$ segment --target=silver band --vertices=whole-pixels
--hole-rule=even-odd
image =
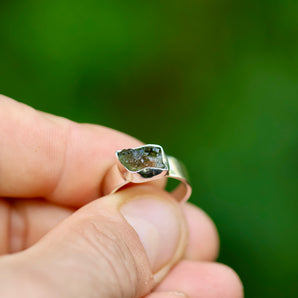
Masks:
[[[118,190],[129,183],[144,183],[149,182],[166,177],[167,178],[173,178],[178,180],[181,182],[171,193],[177,201],[182,202],[186,201],[190,196],[192,191],[185,166],[180,161],[174,157],[166,155],[162,147],[154,144],[149,144],[137,148],[120,150],[116,152],[117,161],[108,172],[105,177],[102,187],[104,195],[116,192]]]

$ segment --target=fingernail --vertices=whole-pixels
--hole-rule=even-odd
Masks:
[[[120,210],[127,221],[135,230],[139,237],[144,247],[151,265],[151,270],[155,273],[164,266],[172,259],[174,255],[180,240],[181,232],[180,222],[182,219],[177,207],[169,200],[149,197],[136,197],[123,205]]]

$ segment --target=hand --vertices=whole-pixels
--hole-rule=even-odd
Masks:
[[[156,186],[135,186],[104,197],[101,196],[101,184],[107,171],[115,161],[114,151],[124,147],[135,147],[141,144],[138,140],[111,129],[95,125],[75,123],[66,119],[40,112],[6,97],[0,95],[0,255],[0,297],[144,297],[150,298],[191,297],[243,297],[243,291],[241,282],[233,270],[221,264],[214,263],[218,253],[218,238],[216,230],[211,220],[202,210],[190,204],[179,205],[170,195]],[[173,263],[177,263],[172,269]]]

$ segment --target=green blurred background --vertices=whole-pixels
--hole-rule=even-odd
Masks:
[[[298,1],[294,0],[237,0],[131,1],[54,0],[50,1],[31,0],[25,1],[10,0],[0,3],[0,92],[42,110],[67,117],[77,121],[98,123],[126,132],[148,143],[162,144],[166,151],[182,159],[188,167],[194,188],[191,200],[207,211],[217,224],[221,239],[221,252],[219,260],[233,267],[239,274],[244,283],[247,297],[298,297],[297,285],[298,269],[297,205],[298,87]]]

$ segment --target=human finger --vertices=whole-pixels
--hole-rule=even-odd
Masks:
[[[10,253],[20,251],[29,247],[37,241],[58,223],[73,213],[72,209],[53,204],[44,200],[38,200],[34,199],[28,200],[20,200],[0,199],[0,254]],[[218,253],[219,245],[218,235],[214,224],[204,211],[190,203],[182,204],[184,211],[186,220],[188,225],[189,237],[188,244],[184,255],[184,259],[192,260],[211,261],[216,259]]]
[[[160,284],[155,291],[159,292],[168,291],[180,291],[186,294],[191,298],[219,298],[217,297],[226,298],[241,298],[244,296],[243,291],[243,287],[240,279],[236,273],[229,267],[222,264],[211,262],[202,262],[182,261],[177,264]]]
[[[94,201],[78,210],[55,227],[32,247],[20,253],[0,258],[0,274],[7,279],[0,288],[0,297],[9,297],[8,292],[13,287],[30,283],[31,296],[24,292],[23,297],[32,297],[32,290],[36,297],[43,297],[40,293],[34,293],[46,289],[48,297],[119,297],[141,297],[149,293],[158,282],[163,279],[170,269],[183,255],[187,240],[187,230],[183,212],[180,205],[166,192],[151,186],[136,186],[102,198]],[[8,278],[13,275],[13,279]]]
[[[189,234],[188,245],[184,257],[185,259],[197,261],[213,261],[217,258],[219,250],[219,238],[217,230],[214,223],[211,219],[203,210],[196,206],[190,203],[185,203],[187,204],[182,205],[184,211],[188,226]]]
[[[28,200],[10,199],[1,198],[0,201],[0,255],[17,252],[29,247],[35,243],[51,229],[65,218],[72,214],[74,210],[51,203],[44,200],[32,199]]]
[[[64,207],[42,200],[30,199],[32,200],[0,199],[0,254],[18,252],[31,246],[35,243],[61,221],[73,213],[73,209]],[[189,238],[186,250],[184,255],[184,259],[193,260],[210,261],[215,260],[219,249],[217,232],[215,226],[210,218],[199,208],[187,202],[183,207],[186,220],[188,224]]]
[[[101,183],[106,172],[115,162],[115,151],[119,149],[139,146],[141,142],[125,134],[102,126],[86,124],[79,124],[63,118],[40,112],[30,107],[3,96],[0,97],[0,197],[43,197],[53,202],[75,207],[79,207],[94,199],[98,198],[101,194]]]

